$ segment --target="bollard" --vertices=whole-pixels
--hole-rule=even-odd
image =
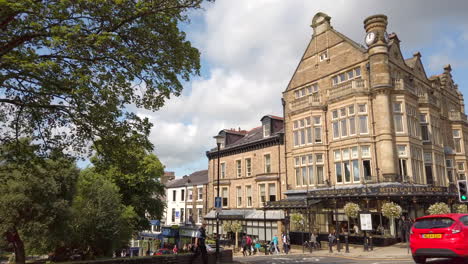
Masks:
[[[364,244],[363,242],[364,247],[364,251],[368,251],[367,237],[365,235],[364,240]]]
[[[370,250],[373,251],[373,240],[371,235],[370,238]]]
[[[340,239],[338,234],[337,236],[337,251],[340,252],[341,248]]]
[[[267,244],[265,243],[264,245],[265,255],[269,255],[267,253]]]
[[[345,237],[345,241],[346,249],[345,253],[350,253],[349,250],[348,235],[346,232]]]

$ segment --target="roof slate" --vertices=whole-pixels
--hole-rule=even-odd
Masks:
[[[208,170],[200,170],[202,171],[197,171],[193,173],[186,177],[181,178],[171,181],[166,184],[166,188],[172,188],[185,187],[187,182],[189,182],[188,185],[189,186],[201,185],[209,183],[208,182]]]

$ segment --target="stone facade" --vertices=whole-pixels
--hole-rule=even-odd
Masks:
[[[263,231],[263,225],[257,218],[247,221],[248,215],[255,215],[255,209],[262,209],[266,202],[279,200],[284,198],[283,192],[286,188],[285,173],[283,134],[283,118],[265,115],[262,119],[262,126],[249,131],[239,130],[223,130],[218,134],[223,138],[223,142],[220,146],[219,166],[220,180],[220,196],[222,200],[223,214],[220,218],[226,221],[227,214],[238,214],[238,217],[230,216],[228,221],[237,220],[244,222],[244,232],[259,237],[263,240],[264,232],[258,233],[258,224]],[[207,152],[208,160],[208,175],[209,179],[208,190],[208,211],[213,211],[207,218],[211,219],[208,223],[208,231],[214,231],[214,199],[217,195],[218,159],[217,148]],[[276,216],[268,214],[269,228],[267,238],[271,239],[271,235],[280,235],[281,215]],[[247,224],[254,221],[254,227]],[[221,229],[220,234],[226,234]],[[256,233],[250,232],[254,228]]]
[[[285,127],[288,185],[293,189],[318,188],[322,186],[385,182],[406,182],[418,184],[432,184],[438,186],[447,186],[459,179],[465,179],[466,157],[464,139],[467,129],[463,98],[450,76],[450,66],[446,66],[443,73],[437,76],[427,77],[420,59],[421,55],[417,52],[411,59],[403,60],[397,35],[386,33],[387,17],[382,15],[369,17],[364,21],[365,31],[374,33],[374,39],[366,49],[332,28],[327,14],[319,13],[313,19],[314,34],[283,96],[285,103]]]

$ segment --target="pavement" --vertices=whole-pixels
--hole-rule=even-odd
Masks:
[[[318,250],[313,250],[311,254],[308,249],[304,249],[300,246],[293,245],[288,255],[304,255],[313,256],[336,257],[348,257],[362,259],[391,259],[396,261],[399,260],[412,260],[411,253],[406,243],[399,243],[391,246],[381,247],[374,247],[372,251],[364,251],[363,246],[361,245],[349,245],[349,253],[345,252],[344,244],[342,244],[342,249],[338,253],[336,246],[333,249],[333,253],[330,253],[327,243],[322,242],[322,248]],[[243,257],[242,252],[236,252],[232,255],[235,257]],[[283,253],[272,255],[274,256],[287,256]],[[264,255],[261,251],[257,256]]]

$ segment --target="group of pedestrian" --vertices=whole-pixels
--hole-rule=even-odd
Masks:
[[[242,237],[241,244],[241,249],[244,256],[250,255],[254,252],[254,243],[251,237],[247,235],[245,235]]]
[[[407,218],[404,214],[399,221],[398,225],[399,227],[399,233],[401,241],[402,242],[408,242],[409,238],[410,231],[414,221],[409,217]]]

